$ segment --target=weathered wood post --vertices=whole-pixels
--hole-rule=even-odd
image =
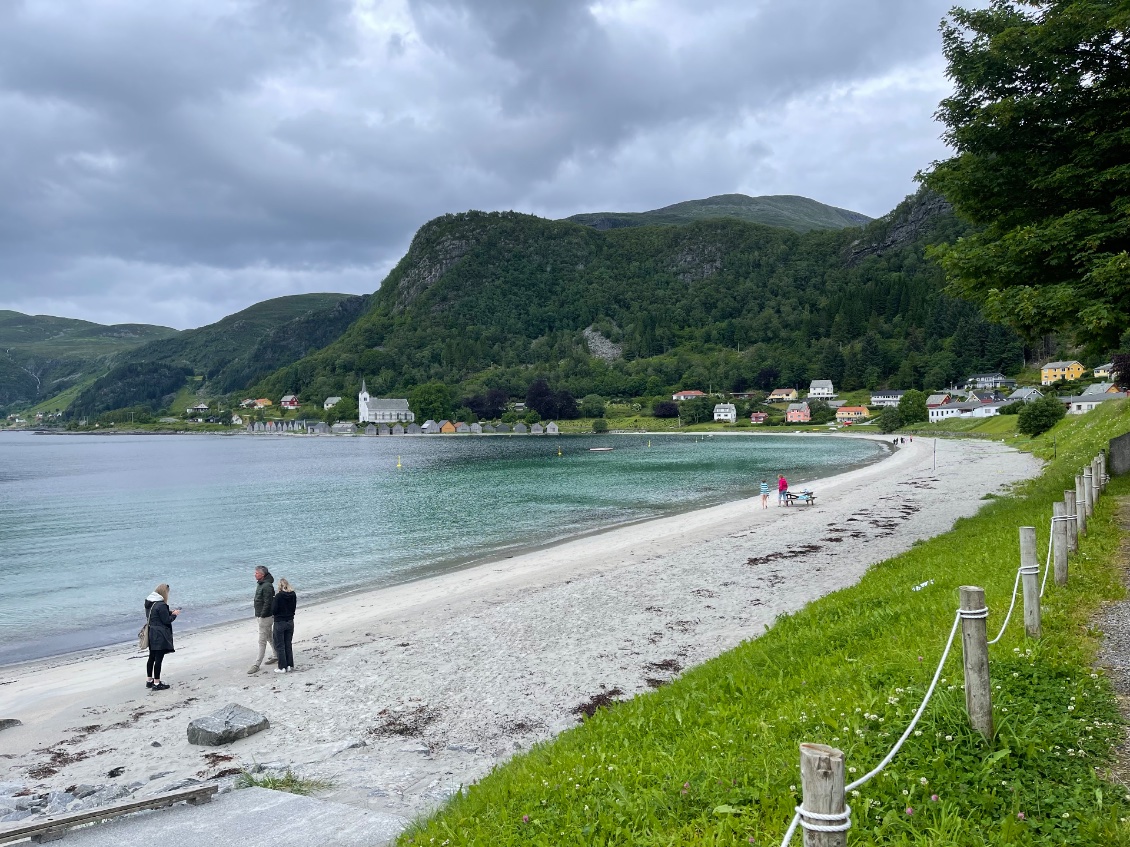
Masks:
[[[986,623],[987,613],[984,588],[972,586],[963,586],[959,589],[961,617],[966,706],[971,724],[986,740],[991,740],[994,732],[989,671]]]
[[[1075,478],[1076,480],[1076,512],[1078,535],[1082,538],[1086,533],[1086,522],[1085,491],[1084,478],[1082,474],[1077,474]]]
[[[804,847],[846,847],[847,842],[846,833],[849,823],[845,803],[845,771],[843,753],[838,749],[819,744],[803,743],[800,746],[802,799],[800,813]]]
[[[1086,515],[1088,519],[1093,515],[1094,505],[1094,495],[1092,469],[1090,465],[1083,470],[1084,494]]]
[[[1069,522],[1065,503],[1061,502],[1053,502],[1052,536],[1054,577],[1057,586],[1066,586],[1068,579]]]
[[[1025,631],[1029,638],[1038,639],[1042,636],[1039,585],[1039,565],[1038,561],[1036,531],[1035,527],[1020,527],[1020,551],[1021,565],[1020,569],[1023,593]]]
[[[1077,518],[1075,513],[1076,505],[1076,492],[1073,490],[1065,490],[1064,495],[1064,499],[1065,513],[1071,520],[1065,522],[1068,536],[1067,544],[1069,553],[1074,553],[1078,547],[1078,527]]]

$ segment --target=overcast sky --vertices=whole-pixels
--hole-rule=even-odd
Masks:
[[[400,257],[418,226],[445,211],[513,209],[556,218],[583,211],[639,211],[720,193],[797,194],[878,217],[914,190],[913,173],[946,154],[932,113],[948,90],[937,27],[952,0],[419,0],[175,0],[4,0],[0,13],[0,308],[96,320],[196,327],[271,296],[315,291],[372,292]]]

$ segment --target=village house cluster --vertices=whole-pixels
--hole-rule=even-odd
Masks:
[[[1017,387],[1017,382],[1000,372],[972,374],[962,386],[931,394],[927,398],[929,421],[933,422],[953,417],[990,417],[998,414],[1001,408],[1014,402],[1031,402],[1045,395],[1036,387]],[[840,401],[831,380],[818,379],[812,380],[802,400],[801,392],[795,387],[773,389],[764,400],[767,405],[785,404],[785,422],[792,424],[806,424],[812,421],[810,402],[819,400],[835,410],[835,424],[850,426],[869,421],[872,409],[897,408],[906,390],[878,389],[871,392],[868,406],[848,405]],[[1082,414],[1092,410],[1100,403],[1127,397],[1110,379],[1113,363],[1105,363],[1094,368],[1091,375],[1100,381],[1085,387],[1079,395],[1059,397],[1070,414]],[[1041,384],[1046,387],[1061,382],[1073,382],[1083,378],[1087,370],[1082,363],[1073,360],[1050,362],[1041,367]],[[721,402],[714,405],[713,418],[715,422],[736,423],[738,415],[734,402]],[[679,402],[709,397],[704,391],[692,389],[673,393],[672,400]],[[766,424],[770,418],[768,412],[752,411],[749,418],[751,424]],[[749,398],[749,392],[732,394],[734,398]]]

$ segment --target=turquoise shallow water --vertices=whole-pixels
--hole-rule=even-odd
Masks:
[[[762,477],[773,483],[779,470],[794,483],[839,472],[885,456],[886,446],[862,440],[825,438],[658,436],[649,436],[384,438],[235,436],[56,436],[8,433],[0,441],[0,664],[130,639],[138,630],[142,598],[162,580],[172,585],[173,603],[184,609],[178,630],[248,615],[255,563],[294,582],[303,604],[356,588],[396,584],[479,560],[617,525],[753,495]],[[614,446],[613,452],[590,453],[595,446]]]

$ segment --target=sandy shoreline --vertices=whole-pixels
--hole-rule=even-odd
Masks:
[[[246,673],[255,653],[255,623],[249,620],[177,635],[177,652],[165,660],[170,691],[152,694],[144,689],[144,661],[126,647],[107,648],[0,668],[0,717],[24,722],[0,735],[0,779],[42,793],[78,785],[133,785],[139,795],[239,767],[292,765],[300,775],[334,779],[333,799],[408,817],[427,809],[515,752],[576,723],[573,709],[597,693],[618,689],[630,697],[763,631],[778,615],[858,580],[868,566],[951,527],[956,518],[977,512],[982,495],[1038,473],[1039,461],[991,441],[937,442],[938,471],[931,471],[933,441],[919,439],[880,462],[810,485],[819,494],[817,506],[761,510],[756,498],[625,526],[446,574],[300,609],[296,622],[296,674]],[[233,701],[268,715],[272,729],[222,749],[191,747],[184,736],[188,721]],[[206,761],[215,751],[235,758]]]

